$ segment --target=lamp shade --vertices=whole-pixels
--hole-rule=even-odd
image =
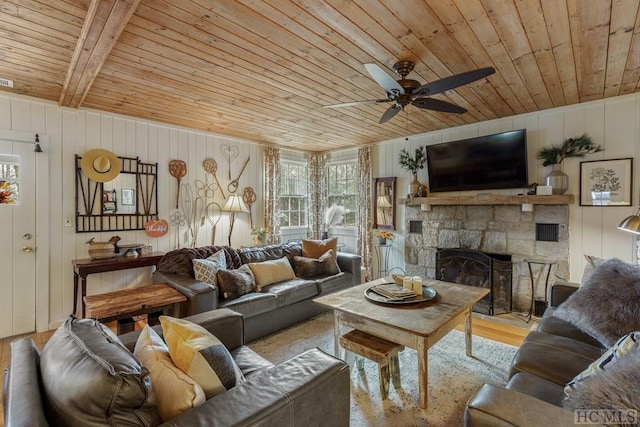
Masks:
[[[242,199],[238,194],[229,194],[225,204],[222,210],[226,212],[241,212],[248,213],[249,209],[248,208]]]
[[[618,225],[618,229],[625,231],[632,232],[630,233],[640,234],[640,210],[634,214],[626,218]]]

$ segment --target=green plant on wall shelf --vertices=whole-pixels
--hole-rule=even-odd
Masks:
[[[539,151],[538,158],[543,161],[543,166],[561,164],[565,158],[576,157],[583,157],[587,154],[603,151],[603,150],[598,144],[594,144],[591,138],[586,133],[578,137],[565,139],[562,144],[555,145],[550,147],[545,147]]]
[[[399,156],[399,162],[402,168],[410,172],[414,175],[416,175],[419,169],[424,168],[424,164],[426,160],[426,154],[423,148],[421,147],[415,149],[415,155],[412,157],[408,151],[404,148],[400,151]]]

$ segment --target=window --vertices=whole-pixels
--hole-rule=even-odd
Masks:
[[[308,222],[308,208],[309,204],[308,195],[308,169],[306,164],[293,162],[282,161],[281,168],[281,180],[280,197],[279,201],[280,205],[280,223],[281,227],[306,227]]]
[[[14,155],[0,155],[0,204],[19,204],[19,157]]]
[[[332,164],[328,165],[328,199],[327,207],[335,204],[344,206],[347,212],[342,225],[347,226],[356,226],[358,194],[358,184],[359,180],[358,169],[358,165],[356,161]]]

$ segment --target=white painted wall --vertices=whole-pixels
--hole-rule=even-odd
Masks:
[[[542,168],[542,161],[537,159],[537,154],[542,147],[558,143],[567,138],[587,133],[604,148],[603,152],[590,155],[584,159],[568,159],[563,162],[563,169],[569,176],[569,189],[566,194],[574,194],[575,202],[570,208],[569,244],[570,248],[570,281],[580,281],[585,262],[583,253],[607,258],[616,257],[628,261],[635,260],[633,235],[616,229],[622,219],[634,212],[638,202],[639,174],[634,172],[633,207],[579,207],[579,179],[580,161],[634,157],[633,167],[637,170],[640,158],[640,93],[521,115],[411,136],[408,141],[403,138],[380,142],[373,151],[372,159],[373,177],[398,176],[399,198],[405,198],[411,177],[410,173],[401,169],[398,160],[399,151],[405,147],[411,152],[421,146],[524,128],[527,128],[529,168],[529,181],[543,184],[545,176],[551,171],[551,167]],[[404,238],[408,225],[404,220],[404,206],[398,204],[397,212],[398,238],[394,241],[389,263],[391,267],[404,265]],[[428,182],[426,168],[419,172],[418,177],[421,182]],[[493,191],[495,193],[517,194],[518,190],[509,191]],[[457,195],[471,195],[479,192],[462,192]],[[427,112],[413,111],[409,114],[430,114]]]
[[[150,238],[142,231],[110,233],[75,233],[74,227],[64,227],[65,218],[75,219],[74,155],[95,148],[106,148],[122,156],[139,157],[144,162],[159,162],[158,190],[160,217],[168,220],[175,207],[176,181],[168,172],[168,162],[173,159],[181,159],[187,162],[189,171],[183,182],[195,183],[206,178],[201,163],[205,157],[213,156],[218,162],[218,176],[225,187],[228,182],[228,167],[220,152],[222,143],[238,146],[241,154],[232,165],[232,175],[238,172],[247,155],[252,159],[240,181],[240,188],[252,185],[258,196],[253,211],[255,225],[263,222],[262,150],[259,143],[231,138],[92,110],[62,108],[51,102],[5,93],[0,96],[0,129],[38,133],[50,138],[46,154],[50,164],[49,213],[50,223],[49,328],[56,327],[73,309],[73,274],[71,260],[88,257],[86,241],[93,236],[100,242],[118,233],[124,243],[142,243],[151,245],[155,250],[168,251],[174,248],[174,236],[172,232],[161,238]],[[404,138],[378,143],[372,151],[373,177],[398,176],[399,197],[404,197],[410,176],[399,167],[397,160],[400,149],[522,128],[528,128],[530,168],[530,181],[542,182],[547,171],[535,157],[540,147],[586,132],[605,147],[605,152],[590,156],[589,160],[604,158],[634,157],[636,168],[640,157],[640,93],[610,99],[523,115],[414,136],[407,143]],[[633,237],[615,229],[619,221],[634,212],[634,207],[578,207],[579,160],[568,159],[563,170],[570,176],[570,193],[576,194],[576,202],[571,208],[570,241],[571,280],[579,280],[583,266],[583,253],[606,257],[616,256],[629,261],[633,259]],[[140,269],[88,276],[88,294],[148,283],[150,279],[149,269]],[[404,207],[398,204],[399,237],[394,242],[390,266],[404,265]],[[234,230],[233,246],[252,245],[247,216],[239,214]],[[226,244],[229,222],[225,215],[218,226],[216,244]],[[199,235],[198,245],[210,244],[210,225],[206,223]],[[633,194],[637,206],[638,180],[636,176]],[[420,181],[427,182],[426,170],[419,174]]]

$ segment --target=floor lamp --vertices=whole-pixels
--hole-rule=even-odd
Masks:
[[[248,208],[242,199],[238,194],[229,194],[227,198],[226,202],[221,211],[230,212],[230,225],[228,239],[228,245],[231,246],[231,240],[235,218],[237,213],[248,213],[249,209]]]

